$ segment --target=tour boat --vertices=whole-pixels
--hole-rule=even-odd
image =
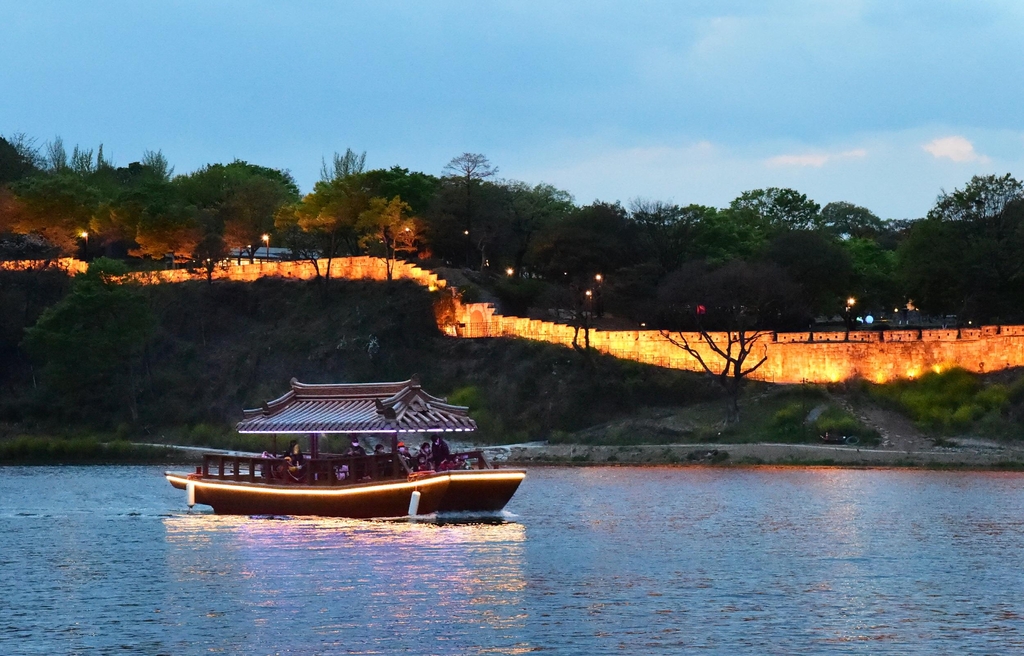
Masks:
[[[399,439],[429,441],[430,433],[467,433],[477,428],[466,407],[452,405],[423,391],[416,377],[404,382],[359,384],[304,384],[292,379],[290,391],[278,399],[264,403],[260,409],[246,410],[237,428],[240,433],[295,436],[309,435],[309,452],[300,468],[292,467],[284,457],[207,454],[194,473],[164,473],[173,487],[187,491],[187,505],[206,504],[219,514],[276,515],[311,515],[354,518],[394,517],[452,511],[489,512],[503,509],[526,476],[524,470],[499,468],[489,464],[481,451],[454,453],[439,471],[412,471],[406,458],[397,452]],[[391,448],[384,453],[361,455],[319,453],[320,437],[337,433],[356,438],[389,440]]]

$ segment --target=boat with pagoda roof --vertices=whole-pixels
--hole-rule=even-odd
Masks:
[[[292,379],[289,392],[255,409],[245,410],[236,430],[242,434],[273,434],[275,446],[279,435],[294,439],[308,435],[309,449],[301,465],[271,452],[258,456],[204,454],[202,463],[193,473],[164,473],[171,485],[186,492],[189,505],[209,505],[219,514],[276,515],[311,515],[354,518],[392,517],[454,511],[491,512],[503,509],[526,476],[524,470],[500,468],[488,462],[482,450],[452,453],[437,471],[415,471],[399,447],[400,441],[440,433],[451,436],[470,433],[477,428],[466,407],[448,404],[446,399],[426,394],[416,376],[403,382],[351,384],[305,384]],[[391,450],[365,455],[320,452],[320,442],[327,434],[390,441]]]

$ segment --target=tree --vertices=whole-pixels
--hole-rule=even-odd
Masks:
[[[898,250],[898,275],[906,294],[918,308],[927,313],[943,315],[964,313],[967,293],[963,274],[965,263],[961,230],[956,225],[933,218],[916,221]]]
[[[778,234],[768,245],[765,252],[765,258],[783,268],[793,281],[799,281],[805,305],[816,315],[832,316],[842,310],[844,300],[850,295],[853,270],[851,259],[847,251],[839,245],[819,232],[804,230],[793,230]]]
[[[648,255],[647,259],[657,263],[665,272],[674,269],[682,263],[684,255],[692,240],[691,219],[695,218],[693,214],[674,204],[637,198],[631,202],[629,217],[638,229],[640,246]]]
[[[819,228],[821,223],[820,206],[805,195],[789,188],[772,188],[746,191],[730,203],[730,210],[748,210],[758,217],[765,235],[772,235],[780,231],[798,229],[811,230]]]
[[[576,209],[562,219],[547,225],[537,235],[529,259],[532,266],[553,280],[586,285],[593,281],[596,274],[605,274],[637,261],[636,233],[625,210],[618,204],[596,202],[590,205]]]
[[[441,182],[434,176],[419,172],[410,172],[409,169],[394,166],[389,169],[379,169],[368,171],[362,175],[365,191],[370,197],[391,198],[399,195],[411,208],[411,212],[416,216],[422,216],[428,211]]]
[[[551,185],[542,183],[531,187],[523,182],[508,182],[503,185],[508,206],[508,229],[512,254],[512,268],[515,276],[522,275],[523,265],[535,237],[544,227],[563,219],[574,209],[573,198],[568,192],[558,189]]]
[[[372,198],[368,209],[361,213],[356,227],[364,234],[359,243],[371,253],[380,252],[385,262],[387,280],[391,282],[397,254],[401,252],[416,252],[416,239],[419,232],[414,221],[409,215],[411,208],[398,195],[389,200],[382,198]]]
[[[72,254],[78,249],[80,234],[89,228],[92,217],[98,206],[99,196],[96,190],[84,182],[80,177],[67,173],[52,175],[31,176],[14,183],[11,187],[18,201],[9,220],[14,231],[23,234],[36,233],[66,254]]]
[[[981,221],[993,219],[1001,214],[1010,203],[1024,199],[1024,182],[1018,181],[1009,174],[1002,176],[974,176],[963,189],[956,189],[951,193],[941,192],[933,209],[929,212],[928,217],[946,221]]]
[[[290,250],[293,259],[310,261],[315,271],[317,279],[323,279],[320,264],[322,257],[318,235],[306,231],[298,226],[297,204],[281,207],[275,217],[275,225],[278,237]]]
[[[160,150],[155,151],[145,150],[142,159],[141,164],[149,169],[162,181],[170,181],[173,175],[174,167],[170,166],[167,159]]]
[[[474,204],[475,196],[474,190],[478,188],[481,182],[496,175],[498,171],[484,155],[467,152],[454,158],[444,167],[444,171],[447,175],[449,183],[453,184],[461,190],[464,202],[460,212],[465,242],[466,266],[471,265],[477,216]],[[482,246],[486,242],[477,238],[477,246],[481,253],[481,270],[486,262],[486,255]]]
[[[821,211],[821,228],[842,239],[857,238],[874,238],[884,232],[884,222],[867,208],[846,202],[841,201],[827,204]]]
[[[180,205],[175,205],[155,212],[146,211],[140,216],[136,238],[139,247],[133,254],[160,259],[170,255],[173,263],[180,259],[189,259],[202,237],[202,232],[194,209]]]
[[[44,154],[43,156],[46,170],[51,173],[61,173],[65,172],[70,168],[68,159],[68,155],[61,137],[57,136],[52,141],[48,142],[44,145]]]
[[[702,262],[686,265],[666,278],[658,291],[663,313],[661,334],[672,344],[694,357],[705,372],[714,376],[727,395],[727,423],[739,422],[739,396],[748,376],[764,364],[767,358],[766,341],[775,326],[787,323],[787,316],[799,314],[799,291],[779,267],[767,264],[751,264],[735,261],[715,269]],[[687,334],[691,330],[698,334],[695,341]],[[717,341],[711,330],[720,331]],[[701,344],[707,349],[703,354]]]
[[[229,249],[247,253],[250,263],[254,262],[257,251],[263,246],[263,236],[273,232],[276,213],[289,199],[288,189],[279,181],[260,176],[253,176],[238,183],[230,192],[220,208],[220,213],[224,226],[224,242]]]
[[[311,262],[316,270],[318,280],[330,280],[332,261],[345,249],[354,256],[359,250],[359,236],[357,225],[360,215],[368,206],[368,199],[362,181],[365,153],[357,154],[349,148],[344,155],[335,154],[331,164],[322,163],[321,180],[315,184],[313,192],[305,196],[299,203],[283,206],[275,213],[275,227],[294,254]],[[327,259],[326,271],[321,272],[320,259]]]
[[[864,310],[873,312],[886,311],[896,305],[901,305],[904,300],[897,283],[896,269],[897,257],[895,250],[887,250],[873,239],[852,237],[840,243],[841,247],[847,252],[852,266],[851,293],[857,300],[857,305]]]
[[[349,147],[344,154],[334,153],[330,166],[325,160],[322,160],[321,173],[321,182],[329,182],[352,179],[363,174],[365,166],[366,152],[357,153]]]
[[[39,159],[38,154],[33,147],[33,142],[23,134],[15,134],[8,138],[0,137],[0,186],[38,173],[39,169],[37,164]]]
[[[681,232],[677,239],[685,239],[687,246],[680,258],[683,262],[701,259],[720,264],[736,259],[752,259],[760,252],[765,242],[765,234],[760,217],[752,210],[747,208],[718,210],[712,207],[691,205],[681,209],[682,214],[674,230]]]
[[[975,177],[962,189],[941,195],[927,218],[912,224],[898,251],[898,270],[907,295],[924,311],[932,314],[957,315],[959,322],[1014,322],[1024,318],[1022,286],[1024,279],[1024,184],[1007,175]]]
[[[146,299],[132,283],[122,282],[126,268],[122,263],[100,257],[91,264],[87,273],[76,277],[67,296],[44,312],[34,326],[26,331],[25,345],[30,354],[43,365],[42,374],[45,386],[53,396],[52,403],[68,414],[92,414],[100,417],[106,412],[127,412],[132,422],[138,421],[138,399],[141,392],[141,373],[142,355],[156,325]]]
[[[193,259],[199,263],[206,276],[208,284],[212,285],[213,274],[216,270],[229,255],[224,239],[221,235],[214,232],[208,232],[196,246],[192,255]]]

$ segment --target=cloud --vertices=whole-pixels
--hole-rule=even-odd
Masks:
[[[615,142],[603,139],[554,141],[542,148],[496,152],[492,160],[502,165],[503,175],[532,182],[544,181],[571,192],[582,205],[595,199],[627,201],[638,196],[685,204],[696,203],[723,207],[745,190],[773,187],[792,187],[823,205],[833,201],[846,201],[867,207],[880,216],[891,218],[917,218],[928,212],[940,190],[961,187],[974,175],[1009,172],[1019,177],[1024,173],[1024,132],[971,128],[972,139],[987,152],[985,156],[975,153],[976,159],[953,166],[922,148],[938,134],[961,134],[964,127],[931,125],[907,130],[858,133],[843,141],[805,142],[751,141],[738,144],[710,140],[683,139],[643,144]]]
[[[950,136],[935,139],[921,147],[937,159],[945,158],[957,162],[973,162],[986,163],[990,161],[989,157],[976,152],[971,141],[961,136]]]
[[[867,153],[865,149],[860,148],[836,153],[815,153],[779,155],[766,160],[765,164],[770,167],[794,166],[799,167],[812,167],[819,168],[832,161],[850,159],[858,159],[866,157]]]

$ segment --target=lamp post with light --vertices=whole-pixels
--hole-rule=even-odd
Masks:
[[[266,247],[266,257],[264,261],[269,262],[270,255],[269,250],[269,244],[270,238],[269,234],[265,233],[261,236],[261,239],[264,243]]]
[[[846,300],[846,308],[844,317],[848,332],[849,331],[853,330],[854,326],[853,315],[853,308],[856,303],[856,299],[851,296]]]
[[[87,261],[88,255],[88,249],[89,235],[88,231],[82,231],[78,236],[84,240],[83,245],[83,261]]]

